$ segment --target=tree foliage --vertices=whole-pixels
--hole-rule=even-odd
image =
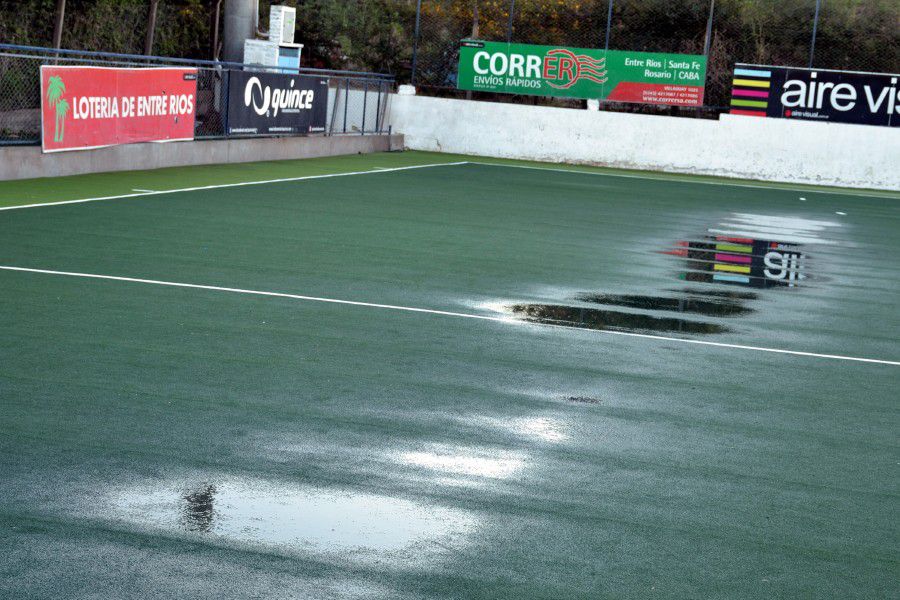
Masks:
[[[389,72],[408,79],[413,51],[416,0],[285,0],[297,9],[297,41],[304,44],[303,65]],[[804,66],[808,61],[815,0],[717,0],[710,56],[710,86],[723,85],[734,61]],[[815,67],[894,72],[900,71],[900,3],[895,0],[822,0]],[[475,35],[483,39],[506,40],[510,5],[509,0],[422,0],[421,35],[418,44],[418,64],[423,84],[452,85],[459,39]],[[612,27],[608,33],[610,48],[695,53],[703,50],[710,0],[614,0]],[[599,47],[605,43],[608,0],[516,0],[511,39],[517,42]],[[138,53],[142,51],[148,4],[147,0],[68,0],[62,46],[70,48]],[[161,0],[154,53],[163,55],[194,58],[211,58],[211,16],[216,0]],[[47,46],[51,43],[56,0],[0,0],[0,41]],[[261,26],[265,28],[269,2],[261,0]]]

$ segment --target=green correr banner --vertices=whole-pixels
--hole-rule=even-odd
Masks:
[[[464,40],[461,43],[457,87],[466,90],[656,104],[691,106],[702,106],[706,73],[706,56],[547,46]]]

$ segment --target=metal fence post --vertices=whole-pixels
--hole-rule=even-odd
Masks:
[[[347,118],[348,112],[349,90],[349,78],[345,80],[345,96],[344,103],[343,126],[343,133],[347,133]]]
[[[367,110],[367,98],[369,83],[368,79],[364,79],[364,92],[363,105],[362,116],[361,129],[360,134],[365,135],[366,114]]]
[[[704,48],[704,56],[708,56],[711,42],[712,28],[713,24],[715,4],[715,0],[711,0],[710,5],[709,15],[707,24],[705,41]]]
[[[515,9],[515,0],[510,0],[510,5],[508,18],[507,35],[507,43],[511,43],[513,26]]]
[[[337,113],[339,101],[340,83],[338,79],[334,89],[334,94],[332,104],[333,102],[331,117],[328,129],[328,134],[329,136],[333,135]],[[329,90],[331,87],[330,85],[333,78],[329,78]]]
[[[380,130],[383,133],[385,130],[385,119],[389,116],[390,96],[390,84],[385,80],[384,87],[384,97],[382,105],[381,123]],[[388,131],[390,127],[388,124]]]
[[[225,69],[222,71],[224,75],[223,77],[222,90],[220,94],[220,102],[224,101],[224,107],[222,107],[222,112],[224,113],[223,124],[223,134],[226,138],[229,134],[229,121],[228,108],[229,102],[228,102],[230,83],[230,69]]]
[[[421,9],[421,0],[417,0],[415,25],[414,34],[414,40],[412,62],[411,84],[415,86],[417,75],[418,44],[420,33]]]
[[[809,68],[812,69],[814,60],[816,38],[817,34],[817,29],[819,18],[821,4],[821,0],[816,0],[816,6],[812,34],[810,47]]]
[[[608,0],[608,8],[607,21],[605,35],[605,42],[604,49],[608,51],[609,47],[610,37],[610,32],[613,10],[613,0]]]
[[[379,82],[377,96],[376,110],[375,121],[375,128],[374,133],[380,133],[380,116],[381,106],[382,82]]]

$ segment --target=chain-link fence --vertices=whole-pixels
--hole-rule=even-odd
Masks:
[[[198,72],[195,126],[195,139],[228,138],[227,129],[228,78],[233,68],[260,69],[239,64],[173,59],[161,57],[21,47],[0,44],[0,144],[35,144],[40,142],[41,121],[40,65],[104,66],[115,67],[180,66],[196,68]],[[376,134],[388,131],[385,117],[389,95],[393,88],[393,77],[378,74],[307,69],[292,72],[282,68],[283,72],[316,75],[328,80],[329,93],[326,132],[330,134]]]
[[[127,54],[144,54],[151,4],[146,0],[67,0],[64,12],[64,25],[61,30],[61,46],[68,49],[88,51],[98,50]],[[157,6],[151,54],[208,59],[213,58],[213,28],[215,24],[215,0],[160,0]],[[9,44],[44,46],[52,45],[58,6],[57,0],[0,0],[0,41]]]
[[[895,73],[900,71],[900,3],[893,0],[795,0],[779,3],[772,0],[581,0],[573,3],[554,0],[418,0],[417,22],[413,24],[414,55],[411,79],[424,93],[455,94],[459,41],[464,38],[521,43],[653,52],[707,54],[706,110],[699,111],[702,115],[725,109],[729,102],[733,64],[739,62]],[[474,97],[564,105],[579,104],[571,100],[527,98],[474,93]],[[607,107],[642,111],[653,110],[643,105]],[[666,112],[685,112],[691,109],[669,107],[657,109]]]
[[[583,106],[583,101],[456,91],[459,43],[462,38],[619,50],[708,54],[705,109],[606,103],[604,109],[712,116],[729,104],[733,65],[737,62],[895,73],[900,72],[900,2],[892,0],[582,0],[274,0],[297,6],[297,41],[304,43],[303,64],[320,68],[391,72],[402,82],[414,81],[421,93],[568,106]],[[134,53],[142,51],[147,27],[147,2],[140,0],[69,0],[62,40],[65,47]],[[215,57],[214,46],[221,45],[221,19],[215,20],[217,2],[202,0],[160,0],[153,52],[170,56]],[[55,1],[24,0],[14,3],[0,3],[0,40],[46,46],[52,42]],[[14,68],[0,71],[0,107],[11,105],[8,88],[35,86],[37,81]],[[360,115],[359,122],[346,127],[369,131],[372,121],[363,83],[357,109],[347,113]],[[6,114],[0,126],[14,130],[28,122],[29,114]],[[212,73],[199,81],[199,90],[214,91],[219,70],[206,64]],[[205,119],[201,135],[215,135],[215,118]],[[269,0],[260,0],[261,25],[264,29]],[[346,95],[345,100],[357,103],[356,95]],[[368,117],[364,128],[361,117],[364,113]],[[333,129],[343,131],[342,121]]]
[[[335,78],[330,82],[328,131],[331,135],[342,134],[357,134],[362,135],[387,131],[386,119],[389,114],[390,91],[388,82],[381,80]]]

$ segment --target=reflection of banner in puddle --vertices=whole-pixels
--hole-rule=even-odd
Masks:
[[[666,253],[686,258],[690,263],[689,270],[682,274],[681,278],[690,281],[730,284],[754,287],[796,286],[800,280],[806,278],[802,271],[803,255],[796,244],[739,237],[716,236],[700,241],[678,241],[676,249]]]

